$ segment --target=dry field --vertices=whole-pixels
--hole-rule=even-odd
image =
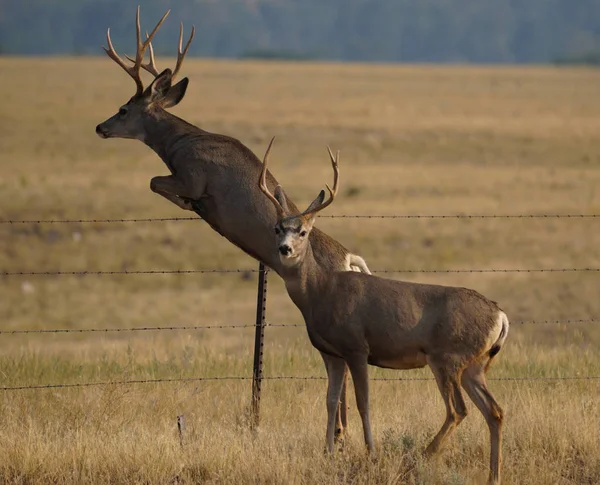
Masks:
[[[600,71],[587,69],[434,67],[234,62],[188,60],[183,70],[192,79],[186,97],[174,113],[206,129],[236,136],[261,156],[271,136],[278,136],[271,162],[273,172],[299,205],[307,204],[331,177],[325,144],[341,149],[342,194],[327,214],[600,214]],[[438,460],[424,461],[419,453],[443,422],[444,406],[433,381],[375,381],[372,386],[373,427],[380,453],[373,459],[365,458],[358,417],[352,399],[347,446],[332,458],[324,456],[325,382],[321,380],[267,380],[263,386],[261,426],[255,435],[248,430],[250,380],[199,381],[0,391],[0,483],[77,483],[468,484],[486,481],[489,444],[486,425],[474,406]],[[139,218],[190,216],[148,190],[150,177],[168,172],[158,157],[138,141],[98,139],[93,130],[133,94],[133,82],[108,59],[0,59],[0,218],[4,220]],[[508,342],[490,371],[491,388],[506,411],[504,482],[512,484],[591,484],[600,483],[600,380],[549,380],[545,378],[600,376],[600,273],[592,271],[569,272],[395,273],[387,276],[471,287],[500,302],[513,322]],[[0,330],[122,328],[149,326],[253,325],[256,299],[255,274],[217,274],[82,276],[0,276]],[[365,258],[372,269],[483,269],[600,268],[600,219],[321,219],[318,225]],[[0,335],[0,387],[133,380],[251,375],[252,328],[173,331]],[[199,221],[0,225],[0,271],[158,270],[232,268],[256,269],[257,264]],[[324,376],[324,369],[303,328],[270,327],[266,333],[266,376]],[[268,322],[291,325],[303,322],[276,275],[269,280]],[[430,378],[429,370],[396,372],[373,369],[372,377]],[[176,416],[183,414],[187,423],[182,447],[177,433]]]

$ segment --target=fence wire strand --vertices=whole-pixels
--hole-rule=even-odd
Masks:
[[[87,270],[77,271],[4,271],[0,272],[0,276],[6,277],[13,276],[97,276],[120,275],[165,275],[176,274],[180,275],[187,274],[239,274],[258,273],[260,270],[252,269],[237,268],[231,269],[220,269],[164,270],[105,270],[91,271]],[[399,273],[429,274],[432,273],[442,274],[459,273],[556,273],[579,272],[600,272],[600,268],[582,267],[584,268],[531,268],[527,269],[513,268],[493,268],[471,269],[380,269],[370,270],[374,273],[386,274]]]
[[[252,376],[215,376],[213,377],[194,377],[151,379],[143,379],[108,381],[85,382],[11,386],[6,386],[0,387],[0,391],[44,390],[55,389],[85,388],[92,387],[145,384],[176,383],[204,382],[209,381],[241,381],[252,380]],[[545,382],[560,381],[593,381],[600,380],[600,376],[516,376],[514,377],[505,377],[489,378],[488,381],[522,382],[529,381]],[[320,376],[267,376],[262,378],[263,381],[325,381],[328,377]],[[379,382],[434,382],[435,378],[421,377],[395,378],[376,377],[368,380]]]
[[[94,328],[86,328],[68,329],[64,328],[44,329],[30,329],[0,330],[0,335],[39,334],[86,333],[122,333],[133,332],[162,331],[197,331],[217,329],[223,329],[227,330],[231,329],[256,328],[256,324],[221,324],[219,325],[208,325],[204,326],[198,325],[167,326],[161,327],[156,326],[120,328],[116,327]],[[511,325],[529,325],[560,324],[571,325],[589,323],[600,323],[600,319],[592,318],[578,319],[536,320],[524,320],[511,322]],[[264,327],[281,328],[296,328],[305,327],[305,324],[288,324],[266,323]]]
[[[136,275],[179,274],[208,274],[213,273],[217,274],[222,273],[257,273],[260,271],[253,269],[245,269],[239,268],[237,269],[204,269],[182,270],[109,270],[89,271],[85,270],[79,271],[29,271],[7,272],[0,272],[0,276],[87,276],[94,275],[98,276],[113,275]]]
[[[319,218],[340,219],[450,219],[564,219],[595,219],[600,218],[600,214],[395,214],[369,215],[339,214],[337,215],[320,215]],[[164,222],[198,221],[200,217],[170,217],[148,218],[116,218],[94,219],[59,219],[37,220],[33,219],[29,220],[0,220],[0,224],[76,224],[99,223],[131,223]]]

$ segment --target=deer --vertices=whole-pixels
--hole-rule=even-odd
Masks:
[[[472,289],[399,281],[356,272],[332,271],[319,263],[311,237],[317,215],[334,201],[339,187],[339,150],[336,155],[328,148],[334,175],[333,189],[326,185],[329,195],[326,201],[324,189],[300,215],[290,208],[280,186],[272,193],[267,183],[267,164],[274,138],[264,154],[262,171],[258,182],[259,188],[277,211],[278,220],[272,229],[282,269],[281,274],[290,297],[302,311],[310,341],[317,350],[330,358],[328,366],[326,445],[329,452],[333,452],[335,416],[347,365],[354,383],[357,406],[362,422],[367,451],[374,452],[374,444],[370,422],[368,365],[393,369],[412,369],[430,366],[446,407],[446,417],[442,427],[425,450],[426,457],[435,454],[467,414],[461,386],[486,419],[490,434],[490,484],[500,484],[502,410],[488,389],[486,374],[492,360],[502,347],[509,329],[508,318],[498,305]]]
[[[151,41],[169,14],[168,10],[147,37],[142,40],[140,22],[140,6],[136,14],[136,37],[137,41],[135,58],[127,57],[128,62],[115,51],[108,28],[106,54],[135,81],[136,93],[111,117],[96,127],[96,132],[102,139],[115,138],[136,139],[143,142],[159,156],[168,168],[170,175],[153,177],[150,181],[150,190],[163,197],[181,209],[194,212],[207,222],[211,228],[246,253],[280,275],[283,269],[270,233],[276,221],[276,212],[258,189],[255,182],[262,169],[262,163],[251,150],[235,138],[206,131],[189,123],[167,111],[182,101],[190,80],[186,77],[173,83],[181,68],[195,33],[194,27],[187,42],[183,47],[183,24],[180,25],[178,48],[175,69],[158,70]],[[315,227],[311,234],[315,257],[322,266],[337,271],[357,271],[370,272],[364,259],[348,250],[340,243]],[[336,437],[341,440],[347,427],[347,408],[344,389],[341,396]],[[155,77],[145,89],[141,76],[142,69]],[[272,174],[266,173],[266,184],[273,188],[278,184]],[[290,210],[298,210],[290,199],[283,195]],[[325,365],[329,365],[329,356],[322,354]],[[144,62],[146,51],[150,54],[148,62]]]

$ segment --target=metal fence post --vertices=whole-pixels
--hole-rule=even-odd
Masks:
[[[263,368],[263,346],[267,291],[267,276],[268,270],[261,262],[259,266],[258,281],[257,308],[255,332],[254,360],[253,367],[252,390],[252,421],[251,425],[253,429],[258,426],[260,414],[260,398]]]

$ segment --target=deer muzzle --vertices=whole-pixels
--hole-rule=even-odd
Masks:
[[[100,124],[96,126],[96,132],[101,138],[105,139],[109,137],[108,131],[103,126],[103,124]]]
[[[281,255],[286,256],[290,256],[292,251],[291,247],[285,244],[284,244],[279,247],[279,251]]]

